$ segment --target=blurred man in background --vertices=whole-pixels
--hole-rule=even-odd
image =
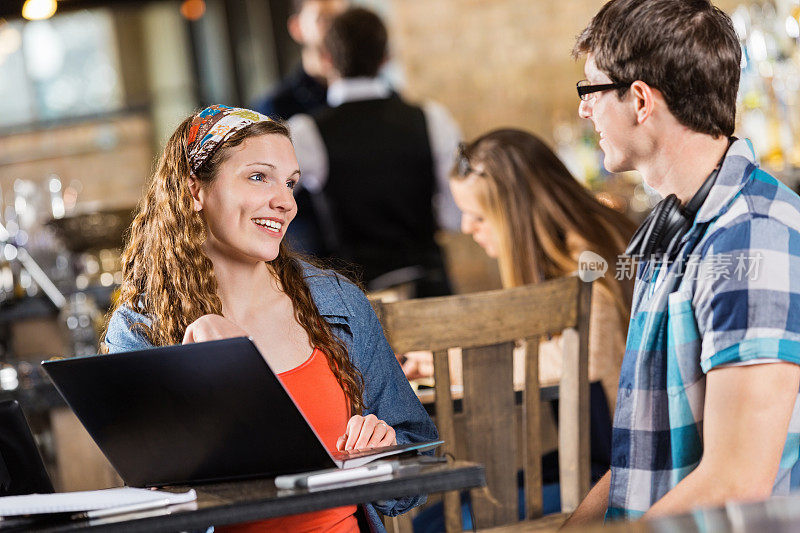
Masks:
[[[348,5],[348,0],[291,0],[292,12],[287,21],[287,28],[292,39],[301,46],[301,63],[269,93],[252,105],[254,109],[268,116],[280,118],[285,120],[298,113],[308,113],[327,106],[327,83],[321,56],[322,40],[333,18],[344,11]],[[323,252],[319,226],[314,206],[307,190],[298,190],[296,197],[298,208],[298,214],[288,231],[287,238],[294,248],[302,252],[317,255]]]
[[[450,290],[440,251],[433,237],[438,228],[458,230],[460,217],[449,190],[447,180],[460,137],[460,130],[444,107],[433,103],[416,106],[402,100],[378,74],[387,57],[387,30],[378,16],[363,8],[351,8],[334,19],[324,40],[323,62],[329,61],[327,101],[330,107],[309,115],[295,115],[289,123],[303,177],[299,185],[312,194],[329,256],[351,263],[369,290],[379,290],[404,283],[413,283],[416,297],[448,294]]]
[[[348,5],[347,0],[291,0],[292,13],[286,23],[291,38],[301,46],[301,63],[268,94],[254,104],[253,109],[269,116],[278,117],[285,120],[298,113],[309,113],[327,105],[326,99],[327,83],[321,56],[322,40],[333,18],[344,11]]]

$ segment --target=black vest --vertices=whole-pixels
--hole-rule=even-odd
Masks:
[[[433,237],[436,227],[432,206],[432,199],[436,185],[431,151],[424,113],[420,108],[410,105],[394,95],[389,98],[345,103],[337,107],[323,110],[314,117],[327,151],[329,164],[328,180],[323,192],[328,204],[338,248],[331,255],[353,263],[363,271],[363,280],[367,282],[386,272],[408,266],[419,265],[428,269],[442,269],[442,258]]]

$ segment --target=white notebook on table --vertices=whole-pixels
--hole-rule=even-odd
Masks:
[[[195,501],[197,496],[193,489],[183,493],[176,493],[127,487],[89,491],[85,491],[44,494],[35,494],[0,497],[0,517],[13,517],[42,514],[67,513],[85,513],[87,518],[91,518],[158,508]]]

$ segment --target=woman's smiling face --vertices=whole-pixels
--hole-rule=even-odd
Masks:
[[[227,159],[220,164],[212,183],[196,190],[194,207],[202,213],[208,229],[206,251],[210,256],[235,258],[246,261],[272,261],[277,257],[280,243],[298,209],[292,192],[301,174],[291,140],[280,134],[269,134],[248,138],[238,146],[227,148]]]

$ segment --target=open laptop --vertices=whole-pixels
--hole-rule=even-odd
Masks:
[[[61,394],[124,481],[130,486],[147,487],[276,475],[339,467],[355,467],[381,457],[430,448],[442,441],[434,441],[372,449],[353,453],[328,451],[293,400],[250,339],[240,338],[157,348],[123,353],[47,361],[41,364]]]

